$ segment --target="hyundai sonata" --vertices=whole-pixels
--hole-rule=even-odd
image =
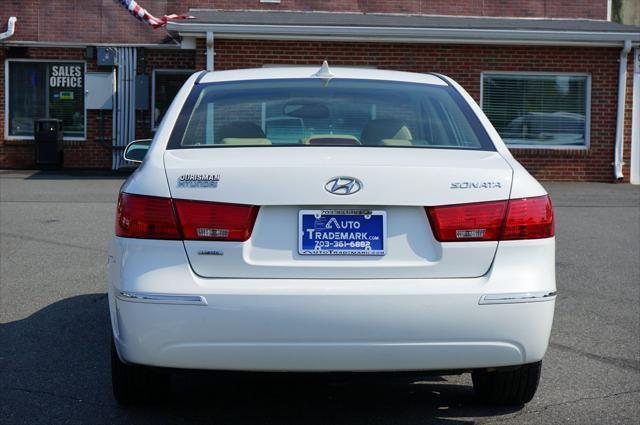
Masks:
[[[112,368],[114,396],[122,403],[142,402],[167,388],[169,371],[177,369],[290,372],[369,372],[436,371],[441,374],[471,372],[477,396],[489,403],[520,404],[530,401],[536,390],[552,324],[555,303],[554,222],[550,199],[541,185],[516,161],[479,107],[464,89],[447,76],[366,69],[329,68],[326,63],[320,68],[273,68],[196,73],[182,86],[151,142],[135,141],[125,150],[126,159],[143,162],[124,184],[118,199],[115,233],[108,257],[109,301],[113,333]]]

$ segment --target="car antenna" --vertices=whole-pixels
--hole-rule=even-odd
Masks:
[[[321,67],[313,76],[320,78],[323,85],[324,86],[326,87],[331,79],[336,76],[330,71],[328,63],[325,59]]]

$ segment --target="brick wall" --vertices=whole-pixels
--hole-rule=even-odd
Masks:
[[[544,180],[613,181],[612,165],[615,136],[619,48],[607,48],[484,46],[425,44],[325,43],[321,42],[279,41],[216,40],[215,70],[258,67],[264,64],[309,64],[318,65],[325,59],[335,65],[374,66],[384,69],[395,69],[416,72],[439,72],[455,78],[478,102],[480,97],[480,74],[484,71],[539,71],[587,73],[591,75],[591,114],[590,149],[582,151],[564,150],[516,149],[512,150],[517,159],[537,177]],[[629,179],[630,142],[631,138],[631,85],[629,80],[627,94],[624,179]],[[197,66],[204,67],[204,55],[198,54]],[[204,50],[204,42],[198,39],[198,50]],[[629,76],[633,67],[629,63]]]
[[[199,8],[273,10],[331,11],[375,13],[397,13],[439,15],[457,15],[514,17],[606,19],[607,0],[565,0],[561,2],[554,0],[468,0],[462,1],[440,0],[283,0],[279,3],[261,3],[257,0],[145,0],[140,3],[152,14],[159,17],[169,13],[187,13],[190,8]],[[143,23],[138,21],[114,0],[3,0],[0,9],[0,26],[4,27],[9,16],[17,16],[16,34],[10,40],[33,41],[58,41],[96,43],[160,43],[168,37],[163,29],[153,30]]]
[[[64,167],[71,168],[111,168],[111,154],[112,116],[111,111],[103,111],[101,119],[100,111],[87,110],[87,139],[83,141],[64,141]],[[4,116],[6,107],[4,96],[5,73],[4,60],[6,56],[6,50],[0,47],[0,168],[31,168],[35,167],[34,158],[34,145],[32,140],[4,140],[5,122]],[[145,62],[139,61],[138,73],[151,75],[153,68],[166,69],[195,69],[195,51],[189,50],[145,49]],[[73,60],[86,61],[86,68],[88,72],[97,71],[109,72],[110,68],[98,68],[94,59],[84,59],[85,49],[39,48],[28,48],[24,57],[30,59]],[[136,115],[136,138],[147,138],[152,136],[149,111],[138,111]],[[105,140],[99,141],[101,133]],[[101,132],[101,120],[103,124]]]
[[[279,3],[261,3],[257,0],[168,0],[167,10],[181,10],[185,8],[233,9],[327,11],[359,12],[368,13],[396,13],[438,15],[517,17],[530,17],[600,19],[604,21],[607,17],[607,0],[565,0],[561,1],[553,0],[466,0],[462,1],[442,0],[283,0]]]
[[[167,36],[164,30],[152,30],[148,25],[138,21],[114,0],[2,0],[0,10],[1,26],[4,27],[9,16],[17,16],[16,32],[10,41],[56,41],[102,43],[159,43]],[[166,0],[145,0],[141,2],[154,15],[163,16],[166,12]]]
[[[544,180],[612,181],[612,166],[615,135],[618,62],[619,48],[605,48],[486,46],[426,44],[326,43],[321,42],[228,40],[219,39],[216,43],[216,55],[215,62],[217,70],[257,67],[267,64],[308,64],[319,65],[324,58],[334,65],[375,66],[384,69],[397,69],[418,72],[435,71],[451,76],[464,86],[477,101],[480,95],[480,72],[485,71],[536,71],[588,73],[592,76],[590,149],[583,151],[515,149],[514,154],[534,175]],[[86,142],[77,142],[65,148],[65,167],[110,167],[110,151],[97,142],[98,111],[90,111],[87,118],[88,138]],[[153,68],[203,69],[205,64],[204,41],[199,38],[196,51],[162,50],[146,50],[146,65],[138,72],[150,74]],[[3,141],[4,127],[4,67],[0,67],[0,167],[33,167],[33,150],[31,142],[15,142]],[[83,59],[83,49],[41,49],[29,48],[27,54],[33,58]],[[631,132],[631,85],[629,79],[625,128],[625,177],[628,181]],[[150,119],[148,111],[137,114],[137,138],[148,137],[150,133]],[[110,137],[111,119],[108,113],[105,122],[106,135]],[[95,70],[95,63],[87,61],[87,70]],[[633,70],[629,63],[629,76]],[[0,48],[0,61],[3,53]]]

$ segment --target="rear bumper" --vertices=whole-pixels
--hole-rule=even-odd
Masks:
[[[187,263],[179,260],[185,249],[168,240],[164,250],[140,249],[129,252],[144,253],[171,258],[165,267],[149,266],[137,256],[137,261],[128,263],[132,255],[123,255],[120,248],[112,247],[109,271],[109,297],[112,323],[119,355],[127,362],[164,367],[196,369],[269,371],[390,371],[468,369],[517,365],[541,360],[546,351],[554,313],[555,285],[553,265],[536,265],[534,242],[529,250],[529,261],[514,268],[500,264],[514,260],[496,257],[491,272],[484,277],[465,279],[354,279],[334,280],[312,279],[205,279],[194,275]],[[482,303],[481,299],[494,301],[497,295],[501,302]],[[138,248],[149,241],[137,241]],[[537,241],[538,248],[546,242]]]
[[[347,296],[317,295],[280,296],[220,295],[203,297],[208,305],[163,304],[116,299],[118,328],[117,343],[119,353],[126,361],[163,367],[234,370],[307,371],[381,371],[463,369],[520,364],[540,360],[545,352],[553,315],[554,300],[518,304],[478,305],[479,296],[459,295],[442,295],[438,296],[407,294],[401,295]]]

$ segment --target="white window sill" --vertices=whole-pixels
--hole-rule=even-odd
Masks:
[[[518,144],[514,145],[510,144],[505,145],[510,149],[524,149],[547,150],[562,150],[566,151],[567,150],[584,151],[589,149],[589,146],[585,145],[580,146],[572,145],[551,145],[547,146],[541,145],[522,145]]]
[[[3,141],[35,141],[35,138],[32,136],[5,136]],[[64,136],[63,141],[87,141],[86,135],[85,137],[65,137]]]

